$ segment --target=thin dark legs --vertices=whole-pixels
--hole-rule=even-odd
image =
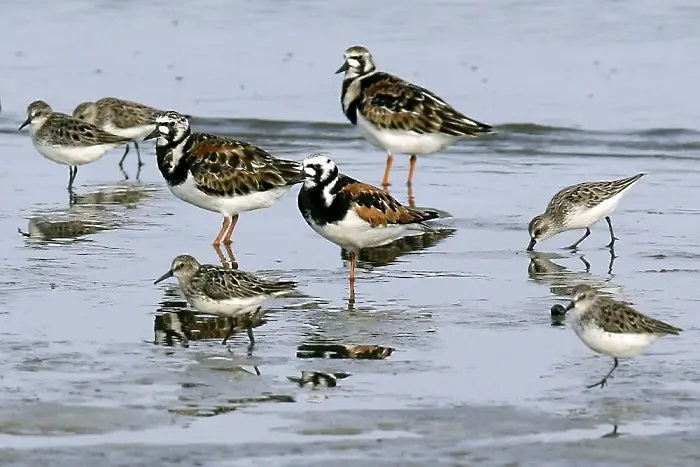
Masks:
[[[125,151],[120,160],[118,165],[121,172],[125,179],[126,180],[130,179],[123,167],[123,163],[130,149],[130,145],[128,142],[125,146]],[[140,150],[137,142],[133,140],[133,143],[137,153],[138,163],[136,177],[137,182],[140,177],[141,168],[145,165],[142,161],[140,154]]]
[[[137,142],[135,140],[133,143],[137,153],[138,162],[138,166],[139,168],[145,165],[142,161],[140,154],[140,150]],[[125,151],[122,157],[119,162],[119,168],[123,170],[123,163],[130,149],[130,144],[127,143],[125,147]]]
[[[610,248],[614,255],[614,245],[616,240],[620,240],[614,235],[614,232],[610,216],[606,216],[605,219],[608,225],[611,240],[609,244],[606,245],[607,248]],[[566,248],[568,249],[576,249],[583,240],[587,238],[590,234],[590,228],[586,228],[586,231],[582,237],[577,241],[573,244]]]
[[[227,333],[226,337],[222,340],[221,344],[225,346],[229,338],[233,335],[235,326],[239,323],[236,319],[232,318],[232,323]],[[254,347],[255,343],[255,339],[253,333],[252,326],[247,327],[247,334],[250,342],[249,347]]]
[[[232,322],[230,327],[226,335],[222,341],[221,344],[225,346],[229,338],[233,333],[235,326],[237,323],[238,322],[234,319],[232,319]]]
[[[69,192],[73,192],[73,184],[78,170],[77,166],[69,166],[69,179],[68,186],[67,188]]]
[[[609,244],[607,246],[608,248],[613,249],[615,241],[619,239],[614,235],[614,233],[613,228],[610,217],[606,215],[605,219],[609,227],[609,229],[611,240]]]
[[[577,241],[573,244],[568,247],[567,248],[567,249],[571,249],[573,250],[577,248],[580,243],[588,237],[591,233],[590,228],[589,229],[587,226],[586,231],[582,237]]]
[[[611,248],[609,249],[610,255],[610,259],[607,272],[608,274],[612,274],[613,266],[616,256],[613,248]]]
[[[602,378],[599,382],[586,386],[587,389],[590,389],[599,386],[602,388],[607,384],[608,379],[617,368],[618,366],[618,359],[614,357],[614,365],[606,375],[606,376]]]

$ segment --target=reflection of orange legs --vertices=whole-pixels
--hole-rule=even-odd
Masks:
[[[390,173],[393,163],[393,157],[391,153],[387,154],[386,166],[384,176],[382,182],[382,186],[385,188],[389,186],[390,185],[389,181],[389,177]]]
[[[224,217],[221,229],[219,233],[213,243],[214,246],[218,246],[221,242],[221,240],[226,232],[231,222],[231,221],[228,217]]]
[[[216,251],[220,261],[224,268],[238,269],[238,264],[236,260],[230,245],[225,245],[226,251],[228,255],[228,260],[222,251],[219,245],[214,245],[215,251]]]
[[[220,261],[225,269],[230,267],[225,256],[224,255],[219,245],[215,244],[214,248],[218,256]]]
[[[232,243],[231,240],[231,236],[236,225],[239,217],[238,213],[237,215],[236,215],[232,218],[229,229],[225,236],[223,240],[224,245],[229,245]]]
[[[350,288],[350,300],[354,302],[355,298],[355,273],[357,254],[353,251],[349,251],[350,267],[350,274],[349,278]]]
[[[415,171],[417,159],[417,157],[415,154],[410,156],[410,166],[407,184],[409,187],[412,186],[413,179]]]
[[[415,201],[414,194],[413,190],[412,185],[409,184],[407,189],[408,191],[408,200],[409,206],[415,208]]]
[[[225,245],[226,251],[228,255],[231,262],[231,268],[234,269],[238,269],[239,266],[237,262],[234,254],[232,250],[230,245]]]

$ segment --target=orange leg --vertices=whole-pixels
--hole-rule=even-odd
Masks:
[[[228,217],[224,217],[223,223],[220,231],[213,243],[214,246],[218,246],[221,242],[221,240],[229,226],[231,221]]]
[[[408,193],[408,202],[410,207],[415,208],[415,201],[413,188],[411,184],[409,184],[407,189]]]
[[[393,163],[393,157],[391,153],[388,153],[386,162],[386,166],[384,176],[382,182],[382,186],[385,188],[389,186],[390,185],[389,181],[389,177],[390,173]]]
[[[413,179],[415,171],[417,159],[417,155],[411,155],[410,160],[410,166],[407,184],[409,187],[412,186]]]
[[[239,215],[236,215],[232,218],[229,229],[224,238],[223,242],[225,245],[229,245],[232,243],[231,238],[231,236],[236,225],[239,217]]]
[[[355,297],[355,273],[357,254],[353,251],[349,252],[350,266],[350,275],[349,279],[350,287],[350,300],[354,303]]]

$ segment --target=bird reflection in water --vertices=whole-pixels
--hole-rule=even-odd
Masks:
[[[398,258],[404,255],[428,249],[433,247],[442,241],[454,235],[457,229],[449,228],[444,228],[440,229],[436,229],[417,235],[404,236],[395,241],[385,245],[361,250],[357,257],[358,267],[363,268],[387,266],[396,262]],[[345,261],[349,261],[349,254],[347,250],[341,248],[341,258]]]
[[[434,229],[418,235],[410,235],[402,237],[388,244],[377,247],[362,249],[357,256],[357,267],[361,269],[368,269],[390,265],[396,262],[398,258],[407,254],[429,249],[454,234],[457,229],[449,228],[444,228],[440,229]],[[344,261],[350,261],[349,252],[341,247],[341,259]],[[351,311],[355,309],[355,299],[351,295],[348,301],[348,310]]]
[[[546,283],[550,285],[550,291],[556,295],[569,296],[572,286],[572,282],[579,280],[588,280],[590,273],[591,265],[587,259],[582,255],[577,255],[578,259],[583,263],[584,271],[571,271],[565,266],[559,264],[552,261],[554,259],[566,259],[572,256],[555,253],[547,253],[534,251],[530,253],[530,261],[528,265],[528,275],[533,281]],[[614,254],[610,254],[610,261],[608,267],[608,273],[610,275],[615,258]],[[601,279],[604,283],[606,280]]]
[[[529,277],[535,280],[544,276],[563,274],[571,272],[566,267],[553,262],[552,259],[564,259],[569,257],[562,255],[533,252],[530,258],[530,262],[528,266],[528,273]],[[578,258],[584,265],[586,274],[590,271],[590,264],[583,255],[579,255]]]
[[[553,262],[552,259],[563,259],[570,258],[570,256],[553,253],[533,252],[530,252],[530,261],[528,265],[528,276],[535,281],[550,279],[573,273],[566,267]],[[584,255],[577,255],[578,259],[584,264],[584,273],[590,273],[591,265]],[[610,252],[610,259],[608,265],[608,274],[612,274],[612,269],[616,256]]]
[[[223,267],[229,269],[238,269],[239,265],[232,250],[231,245],[224,245],[228,258],[223,252],[220,245],[212,245],[215,250]]]
[[[618,426],[619,425],[615,424],[612,431],[600,437],[603,438],[616,438],[622,435],[618,431]]]
[[[113,228],[112,226],[102,223],[96,221],[76,219],[72,220],[51,220],[47,218],[39,217],[29,218],[27,232],[18,227],[17,231],[25,237],[44,240],[61,239],[75,239]]]
[[[254,314],[238,318],[220,317],[198,314],[188,307],[186,300],[182,297],[179,288],[176,284],[172,284],[166,288],[154,320],[154,345],[188,348],[190,341],[210,339],[224,339],[234,327],[231,336],[251,328],[257,328],[267,322],[262,315]],[[248,347],[248,355],[252,354],[252,346]]]
[[[407,194],[408,206],[413,207],[411,208],[416,208],[415,201],[414,191],[412,185],[408,185],[407,188]],[[383,185],[383,189],[386,193],[390,194],[389,185]]]
[[[145,200],[151,197],[154,192],[158,189],[157,185],[149,184],[137,184],[123,183],[121,184],[101,187],[93,191],[79,194],[71,193],[69,200],[71,206],[83,206],[102,207],[106,208],[109,206],[120,205],[130,209],[135,208]]]
[[[347,378],[347,377],[351,376],[350,373],[344,372],[333,372],[307,371],[301,371],[301,377],[293,376],[286,377],[291,381],[297,383],[301,387],[311,387],[312,389],[316,389],[320,386],[331,387],[336,387],[338,380]]]

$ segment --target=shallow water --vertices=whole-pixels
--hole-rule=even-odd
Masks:
[[[7,236],[0,249],[4,265],[0,270],[0,464],[5,465],[72,465],[107,459],[114,465],[169,463],[216,465],[416,465],[697,465],[700,383],[695,342],[700,217],[695,202],[700,111],[691,97],[700,69],[690,57],[700,44],[700,8],[680,2],[585,2],[572,6],[534,2],[400,4],[259,1],[245,7],[218,1],[60,2],[16,1],[0,18],[0,52],[4,66],[0,79],[0,150],[5,155],[0,177],[0,228]],[[249,355],[245,333],[231,339],[231,353],[218,343],[226,323],[191,318],[172,284],[151,285],[177,254],[187,252],[208,263],[220,261],[211,244],[221,219],[176,200],[162,183],[149,144],[142,147],[147,164],[136,181],[135,158],[127,157],[127,181],[117,169],[118,151],[78,171],[76,203],[69,205],[66,170],[39,157],[25,132],[16,132],[28,103],[38,97],[67,112],[81,101],[111,94],[193,114],[195,127],[252,141],[282,156],[297,159],[321,149],[354,177],[378,184],[385,156],[360,138],[339,112],[340,77],[333,75],[348,44],[370,46],[380,67],[430,87],[475,118],[497,125],[499,135],[465,143],[419,161],[415,190],[416,203],[452,213],[431,236],[409,239],[363,257],[359,270],[356,306],[347,309],[347,267],[338,248],[313,234],[296,210],[295,190],[272,209],[242,215],[232,248],[240,269],[300,282],[298,295],[270,302],[267,322],[255,329],[257,345]],[[662,339],[641,357],[623,364],[604,391],[582,389],[606,371],[611,362],[588,351],[567,326],[551,326],[549,307],[565,301],[571,285],[589,281],[686,331],[679,337]],[[612,217],[619,241],[610,274],[607,226],[597,224],[577,255],[559,248],[578,238],[576,231],[542,242],[536,255],[526,255],[526,224],[560,187],[580,181],[621,177],[648,171]],[[296,358],[299,345],[324,344],[378,344],[395,349],[385,360]],[[289,379],[306,370],[351,373],[334,388],[301,388]],[[395,162],[392,193],[405,202],[406,157]],[[31,218],[37,235],[26,239],[15,230],[28,231]]]

